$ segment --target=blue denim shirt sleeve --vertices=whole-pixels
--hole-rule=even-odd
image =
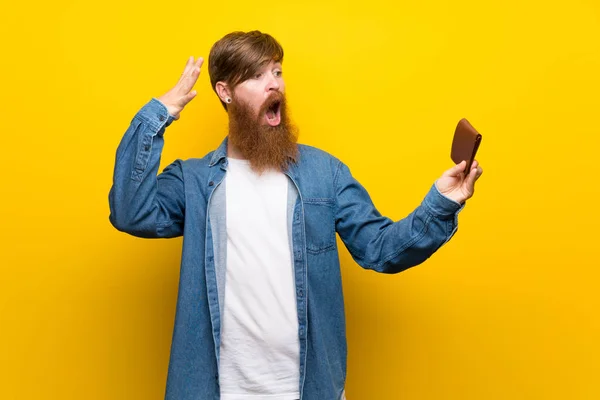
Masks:
[[[117,150],[112,186],[109,193],[110,221],[117,229],[136,236],[149,238],[181,236],[183,232],[183,227],[185,203],[183,175],[181,167],[181,161],[177,160],[168,166],[157,176],[164,140],[163,136],[166,129],[174,120],[162,103],[154,97],[136,113],[122,139]]]
[[[458,214],[464,206],[440,193],[435,182],[420,205],[406,217],[395,222],[379,213],[366,190],[351,174],[347,166],[340,162],[335,176],[336,204],[336,230],[355,261],[364,268],[386,273],[396,273],[424,262],[428,258],[454,235],[458,226]]]

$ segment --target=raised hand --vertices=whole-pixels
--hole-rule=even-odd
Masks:
[[[195,62],[193,56],[190,56],[187,62],[184,70],[175,86],[166,93],[158,98],[167,108],[169,113],[176,119],[179,119],[182,110],[197,94],[196,90],[192,90],[198,78],[204,59],[200,56]]]
[[[476,181],[482,175],[483,170],[476,160],[474,160],[471,166],[469,173],[465,175],[464,171],[466,166],[466,160],[445,171],[442,175],[436,182],[438,190],[444,195],[461,204],[474,195],[474,185]]]

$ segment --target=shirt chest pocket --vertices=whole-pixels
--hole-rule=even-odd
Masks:
[[[335,239],[335,227],[334,212],[335,204],[333,199],[310,199],[304,199],[305,222],[307,253],[317,254],[335,249],[336,240]]]

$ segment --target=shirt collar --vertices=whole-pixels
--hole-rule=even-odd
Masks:
[[[228,137],[227,135],[219,146],[214,152],[210,162],[209,166],[212,167],[218,163],[223,159],[227,157],[227,147]]]
[[[214,152],[211,159],[209,166],[212,167],[218,163],[225,158],[227,158],[227,152],[228,136],[226,136],[219,146]],[[292,165],[297,162],[299,157],[299,152],[296,158],[289,156]]]

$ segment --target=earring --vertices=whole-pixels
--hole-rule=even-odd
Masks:
[[[226,97],[226,102],[229,103],[233,102],[232,101],[232,99],[228,97],[227,99]]]

